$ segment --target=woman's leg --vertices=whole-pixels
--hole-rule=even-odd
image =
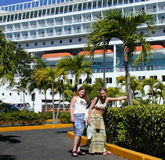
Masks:
[[[73,151],[76,151],[77,152],[79,146],[80,136],[75,136],[74,139]]]

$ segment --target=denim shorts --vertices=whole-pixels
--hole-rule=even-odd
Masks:
[[[74,118],[75,122],[73,123],[73,127],[75,135],[78,136],[82,136],[84,131],[85,124],[84,119],[84,115],[86,114],[82,113],[84,114],[79,113],[81,114],[74,114]]]

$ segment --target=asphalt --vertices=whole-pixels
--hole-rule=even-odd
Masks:
[[[54,129],[34,130],[23,131],[1,132],[0,133],[0,160],[71,160],[75,159],[84,160],[126,160],[126,159],[112,154],[107,156],[104,156],[100,154],[91,155],[87,153],[85,156],[72,157],[71,154],[72,147],[73,145],[73,141],[67,137],[67,132],[72,130],[72,128],[64,128],[56,129],[58,128]],[[87,147],[82,145],[82,149],[87,152]]]

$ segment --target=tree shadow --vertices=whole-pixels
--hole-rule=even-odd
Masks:
[[[21,136],[15,136],[7,135],[9,136],[4,136],[0,134],[0,142],[6,142],[6,141],[10,143],[20,143],[21,141],[17,139],[14,138],[19,137]]]
[[[0,155],[0,160],[15,160],[17,158],[15,156],[9,155]]]

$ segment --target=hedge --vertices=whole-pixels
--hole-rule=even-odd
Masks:
[[[2,125],[7,124],[11,124],[12,126],[15,125],[27,125],[31,124],[29,125],[36,124],[42,124],[46,122],[46,117],[44,113],[38,113],[26,111],[18,111],[14,112],[10,112],[6,113],[0,112],[0,124]]]
[[[165,105],[155,105],[149,106],[129,106],[121,108],[110,108],[105,112],[104,117],[106,128],[107,138],[107,142],[110,143],[116,144],[120,146],[124,147],[140,152],[154,156],[162,158],[165,158]]]

